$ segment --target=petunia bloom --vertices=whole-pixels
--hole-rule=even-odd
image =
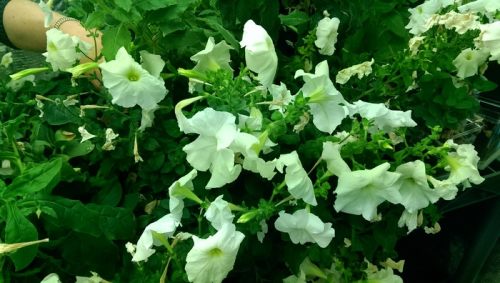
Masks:
[[[232,223],[234,216],[232,213],[228,202],[222,199],[222,194],[213,201],[210,204],[204,215],[210,222],[215,229],[220,230],[225,223]]]
[[[412,120],[411,115],[411,110],[406,111],[392,110],[388,109],[384,104],[380,103],[370,103],[359,100],[348,106],[349,110],[349,114],[351,117],[355,114],[358,114],[362,117],[373,121],[376,130],[382,130],[386,132],[390,132],[397,128],[404,127],[413,127],[417,125],[415,121]]]
[[[335,44],[337,41],[338,32],[338,28],[340,23],[339,19],[334,17],[334,18],[325,17],[319,21],[316,30],[316,37],[315,44],[318,49],[319,47],[319,53],[323,55],[332,55],[335,50]]]
[[[372,66],[374,62],[374,58],[370,61],[366,61],[341,70],[337,73],[336,78],[336,82],[339,84],[345,84],[351,77],[355,75],[360,79],[364,77],[364,76],[368,76],[372,71]]]
[[[244,234],[236,230],[234,224],[229,223],[225,223],[217,233],[205,239],[198,238],[197,236],[192,236],[194,245],[187,255],[185,269],[189,282],[200,283],[221,283],[227,275],[233,268],[240,245],[244,238]]]
[[[276,52],[272,40],[266,31],[262,26],[258,25],[253,20],[248,20],[244,26],[243,36],[241,41],[240,46],[245,48],[245,58],[247,67],[252,71],[257,73],[260,83],[264,86],[268,87],[272,84],[277,68],[278,61]]]
[[[401,202],[401,196],[399,190],[401,184],[397,182],[402,174],[399,173],[389,172],[390,163],[384,163],[372,169],[360,170],[344,173],[339,176],[337,188],[334,190],[337,195],[334,205],[335,211],[342,211],[346,213],[357,215],[362,215],[366,220],[371,221],[377,217],[377,206],[385,201],[396,204]]]
[[[467,48],[460,53],[453,61],[453,63],[457,69],[457,77],[462,79],[473,76],[477,74],[480,67],[485,63],[487,59],[489,54],[481,50],[474,50],[470,48]]]
[[[174,234],[176,229],[179,224],[177,217],[172,214],[168,214],[147,226],[141,235],[137,243],[136,250],[134,255],[132,259],[133,262],[143,261],[147,260],[151,255],[155,253],[155,249],[152,249],[153,245],[157,246],[162,244],[159,240],[155,239],[154,233],[160,234],[163,237],[170,237]]]
[[[495,60],[500,63],[500,21],[493,22],[495,23],[485,24],[480,26],[481,31],[480,40],[480,47],[483,48],[490,53],[490,62]]]
[[[334,230],[331,223],[323,223],[320,218],[304,209],[295,211],[292,215],[282,211],[280,212],[278,217],[275,222],[275,228],[279,231],[289,234],[291,241],[295,244],[304,244],[310,242],[318,244],[320,247],[324,248],[328,246],[335,234]]]
[[[296,151],[292,152],[287,154],[282,154],[277,161],[276,167],[279,172],[283,172],[283,167],[286,166],[285,181],[287,188],[289,192],[294,198],[299,199],[303,199],[307,203],[311,205],[318,205],[315,197],[313,184],[307,173],[302,166],[298,155]]]
[[[234,49],[224,41],[222,41],[216,44],[213,37],[209,37],[205,49],[197,53],[189,58],[198,64],[192,69],[201,72],[212,71],[216,71],[220,69],[225,69],[231,71],[233,70],[229,64],[231,62],[229,50]]]
[[[90,47],[90,46],[82,41],[77,37],[68,35],[57,29],[51,29],[46,32],[47,41],[47,45],[46,50],[48,51],[42,54],[46,57],[46,61],[51,64],[53,71],[57,71],[59,70],[63,71],[73,66],[73,64],[83,56],[82,52],[87,53]],[[77,51],[77,48],[81,50],[81,52]]]
[[[154,109],[161,100],[163,100],[167,93],[164,82],[159,75],[165,63],[159,56],[145,52],[140,53],[143,61],[142,67],[129,55],[123,46],[118,51],[114,60],[99,64],[102,71],[102,78],[104,86],[108,89],[112,97],[112,103],[124,107],[129,108],[138,105],[143,109],[148,110]]]

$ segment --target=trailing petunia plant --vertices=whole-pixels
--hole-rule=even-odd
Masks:
[[[495,1],[473,1],[431,0],[408,10],[405,0],[394,4],[373,0],[374,10],[352,12],[358,0],[349,4],[326,1],[286,1],[286,14],[279,14],[281,4],[257,1],[245,11],[224,1],[112,1],[77,2],[67,11],[83,18],[92,36],[99,37],[91,28],[103,29],[103,54],[88,63],[79,63],[93,47],[55,29],[48,30],[46,60],[50,66],[10,72],[10,54],[4,55],[0,68],[13,79],[2,78],[1,88],[6,94],[1,105],[1,223],[0,268],[8,270],[5,280],[26,276],[46,282],[65,282],[77,275],[77,282],[322,282],[401,282],[404,261],[394,249],[398,240],[416,229],[437,234],[441,215],[437,203],[454,199],[461,191],[485,181],[476,167],[480,157],[472,144],[460,144],[447,137],[478,110],[477,93],[496,87],[483,75],[489,61],[500,61],[499,8]],[[362,45],[363,33],[348,34],[349,30],[372,21],[369,12],[391,19],[378,34],[389,41],[371,50]],[[41,72],[49,72],[50,80],[34,77]]]

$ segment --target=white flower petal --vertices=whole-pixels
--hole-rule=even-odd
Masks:
[[[234,216],[229,206],[228,202],[222,199],[224,196],[220,195],[213,201],[210,204],[204,215],[206,218],[216,230],[220,230],[225,223],[232,223]]]

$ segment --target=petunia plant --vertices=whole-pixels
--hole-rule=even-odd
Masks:
[[[485,181],[477,167],[480,158],[474,146],[451,138],[478,109],[477,94],[495,87],[485,76],[488,64],[500,63],[499,8],[495,1],[428,0],[414,8],[404,1],[392,4],[375,0],[374,10],[352,9],[359,1],[336,3],[301,1],[296,5],[260,0],[251,5],[241,0],[232,6],[224,1],[84,1],[70,5],[68,12],[78,16],[89,29],[98,28],[103,31],[103,51],[89,62],[80,62],[93,47],[55,29],[47,30],[46,66],[12,71],[12,55],[4,55],[0,66],[2,90],[7,93],[1,105],[0,198],[1,242],[0,265],[6,265],[9,275],[32,266],[34,271],[23,274],[44,282],[85,282],[164,282],[402,282],[404,260],[394,249],[399,239],[419,229],[431,234],[439,232],[440,203],[455,199],[462,192]],[[377,33],[385,43],[377,45],[370,40],[374,20],[390,14],[391,24],[382,24]]]

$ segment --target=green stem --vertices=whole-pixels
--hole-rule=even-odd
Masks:
[[[277,195],[286,184],[285,180],[281,182],[278,186],[273,189],[273,192],[271,196],[269,201],[272,202],[273,198]]]

